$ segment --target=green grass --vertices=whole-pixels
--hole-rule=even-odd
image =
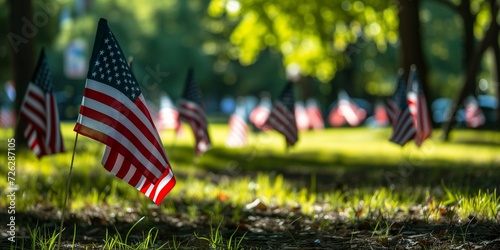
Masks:
[[[407,219],[404,214],[416,207],[421,208],[413,216],[429,222],[466,220],[472,216],[480,220],[497,221],[500,203],[496,190],[497,182],[496,176],[500,166],[500,133],[488,131],[454,130],[448,143],[430,139],[419,149],[412,143],[402,148],[387,141],[390,134],[390,129],[346,128],[301,132],[299,143],[287,152],[282,136],[274,132],[251,135],[249,146],[237,149],[226,148],[224,144],[228,133],[227,125],[214,124],[209,126],[214,148],[200,157],[196,157],[192,146],[193,140],[190,129],[185,127],[183,136],[176,139],[172,131],[162,132],[161,136],[177,179],[177,185],[161,205],[160,212],[168,214],[186,214],[193,223],[199,222],[201,216],[215,210],[211,218],[215,221],[229,220],[236,223],[241,219],[248,204],[257,201],[269,207],[285,207],[292,208],[326,226],[335,219],[350,221],[373,219],[378,221],[376,230],[387,230],[386,221]],[[77,145],[69,201],[70,213],[77,213],[97,207],[107,207],[119,211],[136,210],[149,221],[151,201],[126,183],[111,175],[99,164],[104,146],[80,135]],[[62,124],[67,153],[37,159],[30,151],[16,151],[16,182],[20,189],[17,193],[16,211],[29,213],[41,206],[54,206],[57,210],[62,208],[75,134],[72,130],[74,124]],[[105,246],[122,247],[154,246],[157,236],[151,219],[151,230],[146,230],[141,241],[132,243],[118,235],[106,235]],[[211,245],[223,242],[237,248],[241,242],[234,238],[222,239],[217,228],[207,236],[196,235]],[[0,155],[6,155],[7,140],[12,134],[13,130],[0,130]],[[0,168],[0,189],[3,198],[7,193],[7,168]],[[110,221],[137,221],[124,211],[110,214]],[[48,236],[36,244],[51,247],[53,235],[44,231]],[[320,211],[337,213],[337,218],[314,217]],[[231,210],[231,218],[215,217],[222,211]],[[172,249],[180,248],[175,240],[165,245]],[[0,209],[8,208],[7,199],[0,199]],[[7,166],[7,156],[0,158],[0,166]],[[209,172],[216,172],[222,178],[214,179],[210,178]],[[30,231],[35,236],[41,233],[40,229],[35,228]],[[433,138],[438,138],[438,130]]]

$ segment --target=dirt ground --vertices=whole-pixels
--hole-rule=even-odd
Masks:
[[[300,214],[296,208],[286,209],[267,206],[261,203],[243,211],[238,224],[226,219],[219,229],[226,243],[221,243],[216,249],[227,249],[227,242],[231,235],[238,241],[242,236],[241,249],[500,249],[500,225],[494,223],[478,221],[473,218],[460,222],[427,222],[415,219],[397,220],[392,221],[383,219],[378,222],[367,220],[344,221],[339,214],[332,212],[316,214],[313,218]],[[66,230],[63,234],[63,249],[102,249],[107,229],[110,237],[118,231],[124,238],[137,220],[141,217],[140,212],[129,209],[125,211],[118,207],[90,207],[79,214],[70,214],[65,222]],[[129,242],[138,242],[153,227],[158,228],[157,247],[167,242],[166,248],[173,249],[172,240],[176,241],[180,249],[210,249],[209,243],[195,236],[210,238],[210,230],[214,231],[218,225],[211,225],[209,214],[202,214],[194,220],[184,213],[162,214],[159,210],[151,209],[148,216],[130,231]],[[49,235],[58,230],[60,221],[60,212],[49,206],[38,206],[36,210],[29,214],[16,214],[16,221],[19,227],[16,233],[17,249],[32,249],[32,242],[27,227],[33,228],[37,225],[45,230],[44,234]],[[10,249],[13,245],[7,239],[7,230],[2,226],[1,233],[0,249]],[[230,219],[234,214],[233,209],[229,206],[224,208],[222,216]],[[6,225],[8,216],[4,211],[0,215],[2,225]],[[73,225],[76,225],[75,246],[73,242]],[[176,204],[181,208],[186,204]]]

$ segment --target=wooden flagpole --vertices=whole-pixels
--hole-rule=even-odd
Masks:
[[[59,250],[61,246],[62,235],[63,229],[63,225],[67,208],[67,202],[69,194],[70,188],[71,179],[75,153],[76,152],[76,148],[78,137],[78,133],[76,133],[75,139],[72,156],[70,167],[69,176],[67,182],[66,192],[64,200],[64,204],[63,204],[61,221],[60,226],[60,232],[59,232],[57,249]]]

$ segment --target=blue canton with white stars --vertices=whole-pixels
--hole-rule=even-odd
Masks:
[[[49,93],[53,91],[53,87],[52,78],[49,69],[47,59],[44,52],[42,52],[34,75],[32,81],[32,83],[41,88],[45,93]]]
[[[398,85],[395,93],[393,97],[393,99],[400,109],[402,110],[408,106],[406,94],[407,94],[407,88],[406,83],[404,80],[404,75],[402,74],[401,73],[398,77]]]
[[[282,93],[280,100],[282,101],[283,105],[287,107],[290,112],[294,113],[294,109],[295,101],[293,92],[292,83],[289,81],[286,86]]]
[[[96,41],[93,51],[95,60],[90,63],[90,68],[87,78],[112,86],[121,92],[126,96],[133,101],[141,94],[139,86],[136,79],[132,74],[130,69],[117,41],[111,31],[106,25],[105,34],[102,35],[101,41]]]
[[[186,81],[186,85],[184,91],[183,97],[186,99],[196,103],[201,106],[202,106],[202,95],[200,90],[198,86],[195,81],[194,74],[194,69],[190,68],[187,75]]]

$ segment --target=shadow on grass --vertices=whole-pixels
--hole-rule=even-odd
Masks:
[[[483,163],[448,161],[450,160],[436,158],[426,159],[405,155],[400,159],[390,159],[375,155],[355,156],[340,152],[333,152],[325,156],[325,153],[314,151],[302,151],[285,155],[270,151],[262,151],[256,152],[223,148],[214,148],[198,159],[194,156],[193,149],[189,147],[177,146],[169,151],[174,170],[183,168],[182,166],[176,168],[176,164],[183,165],[195,164],[197,176],[204,177],[209,172],[218,175],[225,175],[235,177],[248,175],[253,176],[263,172],[271,175],[282,174],[287,180],[295,183],[300,187],[311,187],[311,183],[316,186],[316,191],[325,192],[338,189],[359,188],[372,188],[387,187],[393,189],[411,187],[435,187],[443,184],[455,190],[476,193],[480,189],[487,189],[491,190],[500,187],[498,180],[500,169],[500,165],[494,161]]]

